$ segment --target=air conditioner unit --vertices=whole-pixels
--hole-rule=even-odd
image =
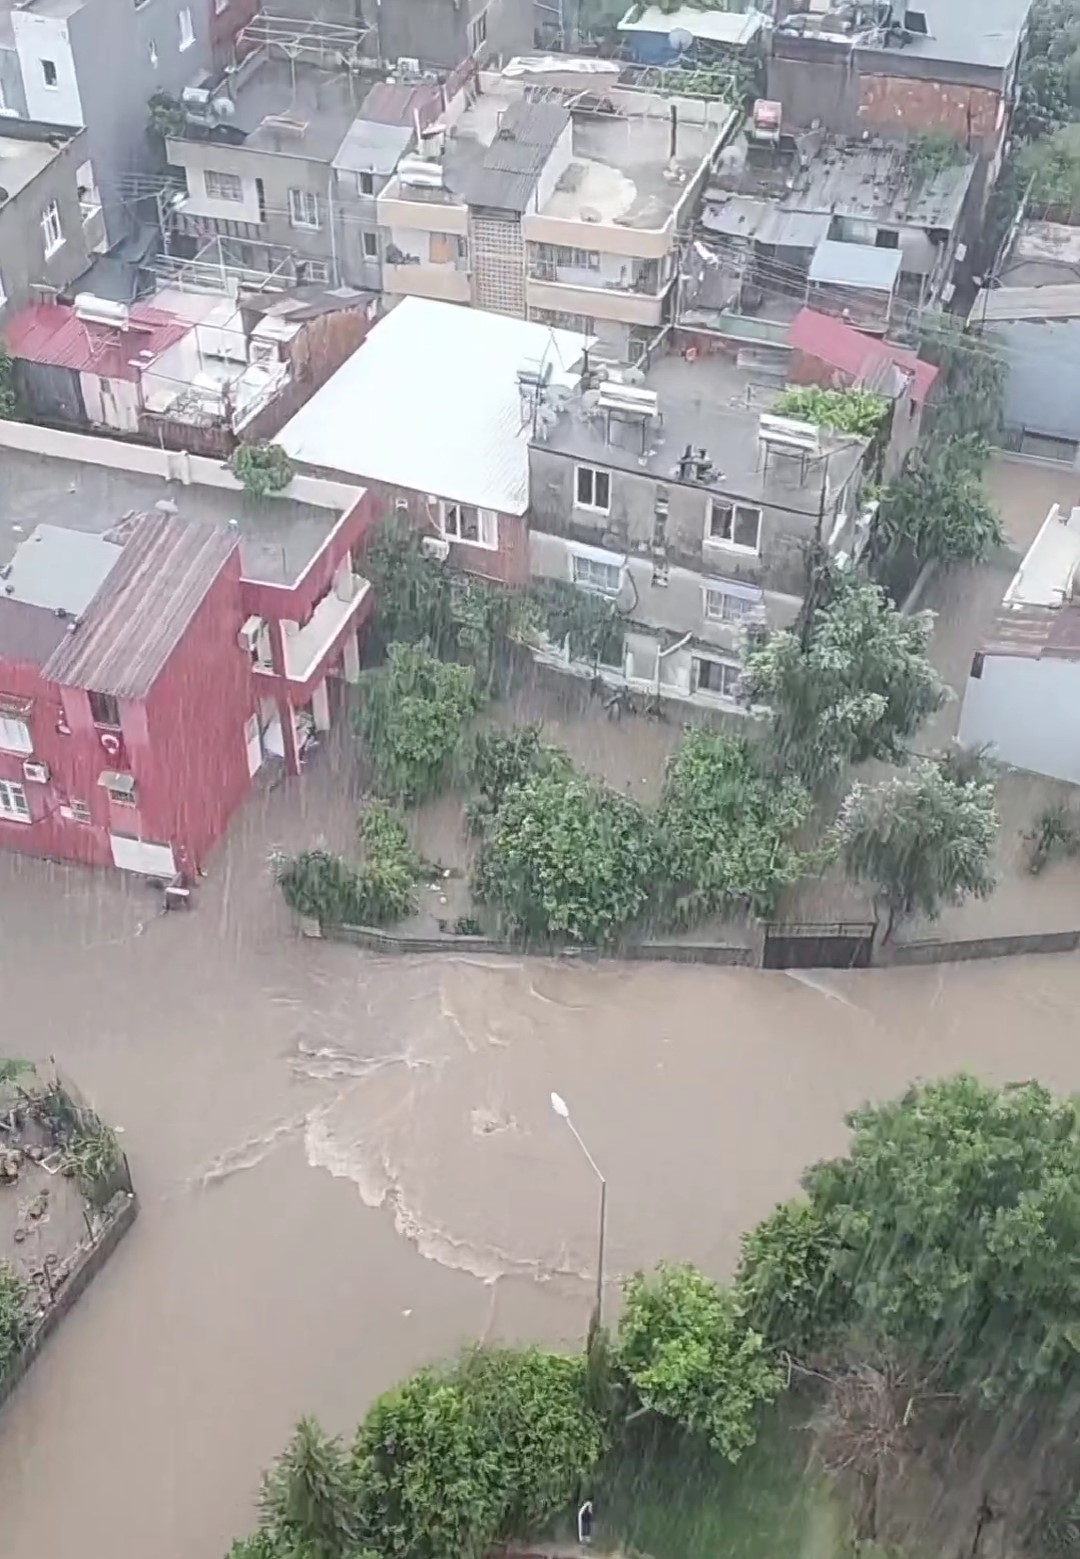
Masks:
[[[37,783],[47,783],[50,776],[50,770],[46,763],[35,760],[28,759],[23,762],[22,768],[23,776],[27,781]]]
[[[448,558],[450,549],[449,542],[445,537],[424,537],[421,542],[421,551],[424,556],[432,560],[443,562]]]
[[[250,616],[244,623],[238,633],[238,645],[248,653],[254,653],[257,649],[259,638],[264,626],[264,620],[258,616]]]

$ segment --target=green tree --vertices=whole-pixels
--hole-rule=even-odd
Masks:
[[[744,1236],[737,1285],[750,1326],[756,1328],[773,1348],[803,1359],[835,1340],[848,1321],[847,1297],[837,1288],[835,1254],[841,1236],[838,1227],[808,1200],[795,1199],[779,1205],[774,1212]]]
[[[888,408],[888,403],[883,397],[861,389],[829,389],[816,386],[791,386],[784,390],[777,401],[774,410],[778,415],[804,421],[843,433],[872,438],[879,428]]]
[[[540,1351],[485,1348],[468,1353],[452,1370],[424,1369],[375,1403],[358,1431],[352,1456],[362,1537],[383,1559],[482,1559],[498,1541],[523,1534],[574,1501],[605,1447],[602,1423],[585,1402],[585,1357],[568,1357]]]
[[[477,733],[470,762],[470,778],[480,795],[468,810],[469,822],[476,831],[481,831],[500,807],[511,789],[540,774],[570,771],[569,759],[560,750],[543,743],[540,724],[528,724],[507,729],[491,728]]]
[[[280,446],[266,442],[238,444],[230,460],[230,468],[247,492],[258,499],[282,492],[290,483],[295,473],[293,462]]]
[[[886,489],[877,514],[876,545],[892,551],[909,543],[919,561],[979,563],[1006,540],[1000,517],[987,498],[980,477],[982,448],[971,434],[965,439],[943,442],[933,441],[913,451],[902,474]]]
[[[563,938],[588,944],[610,941],[640,916],[647,902],[656,864],[654,828],[650,816],[632,799],[570,771],[539,774],[509,790],[487,829],[474,876],[474,890],[479,900],[497,906],[510,933],[532,938]]]
[[[1000,432],[1007,370],[1005,359],[993,339],[977,332],[953,315],[941,313],[926,316],[920,329],[919,355],[941,370],[933,392],[932,427],[935,440],[970,439],[967,449],[980,473],[989,452],[988,447]]]
[[[13,381],[13,362],[7,350],[0,344],[0,418],[9,419],[16,417],[18,410],[18,398]]]
[[[26,1340],[29,1327],[29,1292],[27,1286],[13,1268],[0,1261],[0,1383],[10,1368]]]
[[[310,1418],[301,1419],[292,1439],[265,1478],[260,1503],[262,1526],[277,1542],[290,1544],[308,1559],[354,1559],[356,1532],[356,1500],[352,1486],[349,1460],[340,1442],[327,1436]]]
[[[275,856],[273,862],[275,878],[286,904],[296,913],[328,925],[353,924],[357,918],[357,895],[356,872],[340,856],[323,849],[313,849],[291,856],[282,853]]]
[[[390,644],[385,666],[367,674],[358,725],[359,733],[372,766],[378,791],[402,803],[419,801],[439,790],[461,749],[466,724],[481,706],[473,668],[441,662],[422,644]]]
[[[737,1293],[718,1285],[691,1266],[661,1265],[653,1275],[637,1274],[626,1283],[624,1307],[614,1355],[640,1406],[702,1436],[733,1463],[756,1439],[759,1409],[778,1395],[782,1381],[774,1362],[766,1355],[761,1335],[747,1324]]]
[[[814,608],[796,629],[774,632],[750,644],[745,656],[742,686],[745,701],[771,710],[773,746],[782,764],[812,785],[836,775],[847,764],[874,758],[897,761],[905,757],[908,741],[926,718],[940,708],[947,694],[927,656],[932,626],[929,614],[902,615],[880,587],[859,580],[849,573],[832,569],[821,576]]]
[[[356,912],[362,924],[378,926],[395,923],[414,913],[416,909],[416,883],[423,870],[423,864],[412,846],[404,819],[397,809],[378,799],[372,799],[367,805],[359,821],[358,834],[365,858],[355,875]]]
[[[666,882],[662,894],[666,919],[683,926],[712,913],[748,910],[767,918],[774,912],[779,894],[798,879],[803,861],[791,839],[810,814],[810,795],[801,781],[789,776],[771,776],[762,766],[759,746],[746,739],[697,727],[687,732],[678,750],[668,761],[663,794],[657,817],[659,852]]]
[[[890,937],[898,921],[916,914],[935,920],[947,904],[961,902],[969,896],[988,897],[994,886],[992,864],[998,824],[992,783],[976,781],[957,782],[933,762],[926,762],[910,773],[869,787],[857,783],[844,801],[836,826],[846,872],[854,880],[870,884],[887,911],[886,938]]]
[[[383,654],[390,643],[426,642],[437,656],[444,658],[456,650],[456,630],[453,618],[452,587],[453,575],[448,568],[423,555],[420,535],[409,522],[393,517],[381,521],[364,555],[364,569],[374,589],[375,607],[372,635]]]
[[[816,1164],[803,1176],[803,1188],[822,1226],[836,1235],[824,1285],[846,1303],[849,1344],[873,1356],[892,1355],[974,1401],[1012,1402],[1040,1387],[1066,1398],[1077,1389],[1080,1358],[1080,1134],[1075,1106],[1033,1083],[999,1089],[964,1076],[915,1086],[897,1101],[856,1111],[847,1118],[853,1133],[848,1155]],[[836,1309],[830,1302],[823,1317],[830,1332],[835,1328]]]

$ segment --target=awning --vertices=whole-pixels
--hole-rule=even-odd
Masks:
[[[5,716],[17,719],[27,719],[33,711],[33,699],[0,693],[0,716]]]
[[[106,770],[101,772],[98,778],[98,785],[110,791],[126,795],[133,795],[135,788],[135,779],[133,774]]]
[[[825,239],[816,246],[809,269],[809,281],[825,285],[846,286],[884,292],[893,292],[900,273],[902,257],[900,250]]]
[[[707,575],[704,579],[704,584],[706,588],[717,590],[736,598],[757,604],[761,603],[765,597],[762,587],[730,579]]]

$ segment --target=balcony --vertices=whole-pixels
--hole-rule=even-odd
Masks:
[[[304,684],[325,673],[324,663],[336,646],[337,642],[360,611],[372,589],[369,581],[345,568],[340,572],[332,588],[316,606],[309,620],[302,627],[285,621],[283,636],[286,676],[289,681]]]
[[[101,254],[107,251],[108,243],[102,206],[99,200],[80,201],[80,211],[84,236],[87,248],[92,253]]]
[[[406,296],[416,296],[443,301],[467,304],[471,302],[471,282],[467,261],[444,264],[421,263],[396,265],[384,262],[382,273],[383,290],[388,293]]]
[[[530,275],[527,281],[527,299],[529,307],[632,325],[659,326],[662,321],[663,303],[666,292],[650,295],[612,285],[604,285],[599,277],[590,285],[572,285],[562,281],[547,281]]]

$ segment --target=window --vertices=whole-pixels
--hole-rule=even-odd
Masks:
[[[475,54],[487,40],[487,15],[486,11],[475,18],[469,25],[469,40],[470,52]]]
[[[360,171],[357,176],[357,190],[360,195],[369,196],[374,195],[374,174],[369,171]]]
[[[312,192],[301,189],[290,189],[288,193],[290,223],[293,227],[316,230],[320,228],[318,197]]]
[[[81,824],[89,824],[93,821],[88,803],[82,800],[70,799],[69,808],[73,820]]]
[[[741,595],[731,593],[719,586],[704,586],[704,616],[708,621],[726,623],[739,623],[752,614],[756,608],[756,604],[753,600]]]
[[[330,280],[330,270],[327,262],[314,260],[306,261],[308,281],[313,284],[327,284]]]
[[[498,545],[497,518],[494,512],[469,505],[443,502],[440,506],[440,527],[445,538],[495,551]]]
[[[617,595],[621,589],[623,573],[623,564],[618,561],[607,561],[590,555],[574,553],[572,557],[572,576],[574,584],[584,589],[608,595]]]
[[[195,34],[191,12],[189,8],[185,7],[179,11],[178,16],[179,33],[180,37],[179,48],[182,53],[195,43]]]
[[[41,59],[41,65],[44,87],[51,89],[58,89],[58,75],[56,63],[49,59]]]
[[[106,791],[109,800],[113,805],[134,807],[136,803],[134,778],[131,774],[117,771],[103,771],[98,777],[98,785]]]
[[[32,820],[23,785],[12,781],[0,780],[0,818],[27,823]]]
[[[0,750],[22,754],[30,754],[33,750],[29,726],[26,720],[9,714],[0,714]]]
[[[208,169],[203,172],[204,189],[207,198],[236,203],[242,202],[244,197],[242,177],[233,173],[221,172]]]
[[[575,484],[575,506],[581,508],[608,515],[610,509],[610,472],[579,465],[576,469]]]
[[[713,499],[710,506],[708,539],[732,548],[755,553],[759,551],[760,539],[761,510],[753,506]]]
[[[41,223],[44,238],[45,256],[49,257],[58,251],[64,244],[64,236],[58,204],[54,199],[45,208],[42,214]]]
[[[377,258],[379,249],[378,242],[378,236],[376,232],[372,230],[364,230],[362,234],[362,247],[365,258]]]
[[[876,230],[875,246],[882,249],[890,249],[894,250],[899,248],[899,233],[894,230],[880,228]]]
[[[92,691],[88,694],[92,718],[96,725],[119,729],[121,724],[118,700],[112,695]]]
[[[737,662],[730,662],[694,656],[692,660],[692,691],[706,692],[725,699],[734,700],[737,696],[741,665]]]

